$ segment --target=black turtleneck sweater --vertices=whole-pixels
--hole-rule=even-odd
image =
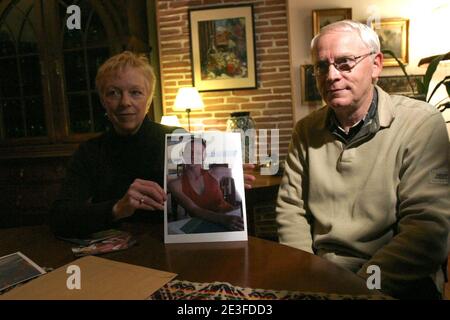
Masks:
[[[123,197],[131,184],[137,178],[157,182],[162,188],[164,179],[164,162],[165,134],[172,133],[175,128],[158,124],[146,118],[136,134],[124,137],[118,135],[112,130],[86,142],[81,144],[73,156],[69,164],[65,179],[60,192],[51,209],[51,225],[54,232],[57,236],[70,237],[84,237],[92,233],[109,228],[114,227],[112,212],[113,205]],[[162,221],[162,212],[153,212],[139,210],[129,219],[133,220],[145,218]]]

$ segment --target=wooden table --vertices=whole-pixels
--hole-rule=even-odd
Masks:
[[[257,173],[253,173],[256,179],[252,184],[252,188],[255,189],[267,187],[276,186],[278,187],[281,181],[282,177],[283,176],[275,175],[261,175],[256,172]]]
[[[138,245],[123,251],[103,255],[102,257],[110,259],[177,273],[177,279],[198,282],[212,282],[216,281],[227,282],[237,286],[266,289],[351,294],[367,294],[374,293],[367,289],[364,281],[352,273],[312,254],[273,242],[252,237],[246,242],[234,242],[183,244],[163,244],[162,225],[124,225],[123,229],[132,232],[138,240]],[[6,229],[0,229],[0,256],[20,251],[41,266],[56,268],[75,260],[71,250],[72,244],[56,239],[47,226],[37,226]]]

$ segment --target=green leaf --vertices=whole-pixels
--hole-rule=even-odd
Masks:
[[[387,54],[391,56],[395,59],[402,71],[405,76],[406,76],[408,83],[410,86],[413,94],[415,93],[414,86],[413,86],[410,78],[407,72],[404,64],[398,59],[393,51],[388,49],[383,49],[380,51],[384,54]]]
[[[445,84],[448,93],[449,91],[448,85],[450,81],[450,76],[447,76],[437,84],[434,88],[432,92],[427,100],[427,102],[429,102],[434,94],[441,85]]]
[[[430,62],[430,63],[425,74],[424,79],[425,94],[427,95],[429,90],[429,85],[434,74],[440,62],[444,57],[445,56],[444,54],[438,56]]]
[[[424,95],[426,90],[425,89],[423,82],[422,83],[419,79],[415,79],[417,85],[418,93],[418,94],[422,94]]]

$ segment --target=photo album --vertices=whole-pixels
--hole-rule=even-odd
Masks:
[[[194,134],[170,134],[166,135],[165,179],[164,188],[168,196],[165,206],[164,225],[166,243],[230,241],[247,241],[247,228],[241,143],[241,137],[240,133],[203,132]]]

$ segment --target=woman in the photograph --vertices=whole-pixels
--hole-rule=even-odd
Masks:
[[[230,231],[239,231],[244,230],[242,215],[229,214],[233,211],[240,211],[241,203],[235,200],[235,194],[226,200],[224,193],[221,188],[221,184],[229,190],[234,190],[234,183],[230,175],[224,176],[219,174],[219,170],[203,170],[203,163],[205,156],[206,142],[201,139],[192,139],[191,142],[186,144],[183,154],[183,159],[184,163],[182,171],[178,177],[168,183],[168,190],[179,204],[186,210],[190,217],[194,217],[218,224]],[[232,187],[229,183],[233,183]]]

